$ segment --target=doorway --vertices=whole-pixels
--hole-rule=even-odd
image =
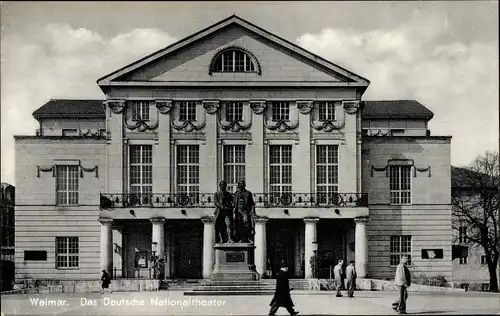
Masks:
[[[172,226],[174,253],[174,264],[175,268],[173,277],[176,278],[195,279],[202,278],[202,267],[203,245],[203,224],[200,220],[192,221],[180,221],[177,225],[173,224]]]

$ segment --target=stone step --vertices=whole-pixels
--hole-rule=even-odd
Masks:
[[[272,286],[264,286],[260,285],[250,286],[240,286],[236,285],[232,286],[226,285],[228,286],[205,286],[197,287],[193,288],[193,291],[274,291],[275,288]]]
[[[274,291],[268,291],[264,290],[258,291],[241,291],[237,290],[239,291],[190,291],[184,292],[185,297],[186,296],[224,296],[243,295],[274,295]]]

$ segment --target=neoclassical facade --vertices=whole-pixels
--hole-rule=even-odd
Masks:
[[[226,180],[233,191],[238,181],[245,180],[256,201],[255,254],[256,270],[265,278],[271,270],[271,277],[281,261],[287,261],[294,278],[327,277],[331,266],[339,259],[354,260],[359,277],[390,278],[401,255],[409,255],[414,268],[426,275],[451,276],[450,136],[431,136],[427,125],[433,113],[416,101],[364,101],[362,97],[369,84],[368,80],[307,51],[236,16],[232,16],[96,81],[106,97],[101,100],[51,100],[32,114],[41,124],[36,136],[16,136],[16,183],[17,187],[16,226],[16,278],[96,278],[104,268],[117,277],[139,278],[151,276],[151,257],[165,259],[160,278],[209,278],[214,262],[214,212],[213,197],[219,181]],[[46,252],[46,260],[24,260],[26,251]],[[319,267],[312,264],[312,256],[321,257]],[[430,259],[427,253],[438,253]]]

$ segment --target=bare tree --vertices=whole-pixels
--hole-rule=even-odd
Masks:
[[[453,229],[458,230],[460,226],[467,226],[467,239],[480,247],[484,250],[490,278],[489,290],[493,292],[499,292],[497,274],[497,269],[499,261],[500,247],[500,233],[499,190],[500,186],[499,177],[499,154],[496,152],[486,152],[485,154],[476,158],[470,167],[466,168],[455,168],[453,177],[454,177],[452,192],[453,218]]]

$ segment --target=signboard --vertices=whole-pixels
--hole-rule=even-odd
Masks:
[[[230,252],[226,253],[226,262],[236,263],[239,262],[244,262],[244,253],[242,252]]]
[[[421,254],[422,259],[443,259],[443,249],[422,249]]]
[[[147,261],[148,253],[146,252],[136,252],[136,259],[135,257],[136,268],[147,268],[148,266]]]

